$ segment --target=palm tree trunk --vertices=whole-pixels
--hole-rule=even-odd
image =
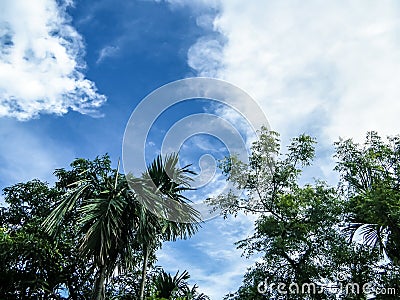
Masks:
[[[104,286],[106,269],[105,265],[101,265],[98,273],[99,274],[95,284],[95,288],[94,293],[92,299],[95,300],[103,300],[104,298]]]
[[[149,254],[149,250],[147,246],[148,245],[143,245],[144,261],[143,260],[142,273],[140,291],[140,300],[144,300],[144,291],[146,280],[147,267]]]

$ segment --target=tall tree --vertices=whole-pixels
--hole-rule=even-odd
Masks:
[[[190,184],[192,179],[189,177],[195,173],[189,170],[189,165],[178,168],[178,154],[167,155],[164,159],[159,155],[148,167],[141,179],[130,178],[131,184],[134,188],[137,196],[141,201],[147,205],[154,205],[161,204],[158,208],[161,214],[167,209],[167,216],[174,216],[178,221],[172,221],[153,214],[143,207],[141,210],[140,221],[138,231],[138,240],[140,241],[143,254],[143,259],[141,283],[140,288],[140,299],[144,299],[149,256],[153,255],[160,245],[162,241],[174,241],[178,238],[186,239],[194,234],[198,230],[200,223],[198,212],[193,209],[188,204],[189,199],[184,196],[183,192],[191,189]],[[180,219],[185,220],[185,222],[179,222]]]

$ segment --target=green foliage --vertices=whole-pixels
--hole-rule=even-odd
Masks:
[[[56,240],[46,235],[40,227],[41,223],[51,210],[51,206],[56,202],[60,194],[56,189],[49,188],[47,184],[36,180],[25,183],[21,183],[4,189],[5,201],[7,206],[2,208],[0,220],[0,274],[0,298],[4,299],[27,298],[47,298],[62,299],[58,292],[62,286],[67,287],[74,298],[88,294],[88,287],[85,263],[73,249],[76,242],[76,236],[71,233],[75,224],[71,223],[65,226],[65,234]]]
[[[200,227],[198,213],[192,209],[183,193],[190,189],[191,173],[188,166],[177,168],[178,155],[159,156],[152,162],[141,178],[127,177],[111,167],[110,158],[106,155],[92,160],[76,159],[69,170],[56,169],[57,182],[53,188],[37,179],[3,189],[6,205],[0,208],[0,299],[115,299],[180,300],[204,300],[209,298],[197,291],[197,285],[189,286],[189,272],[177,273],[173,276],[154,266],[156,261],[156,251],[164,242],[192,236]],[[252,148],[248,164],[233,156],[220,161],[220,167],[234,189],[207,202],[221,209],[223,215],[243,213],[256,215],[254,234],[236,243],[246,257],[256,254],[259,258],[244,276],[243,283],[234,294],[227,295],[224,299],[270,299],[281,296],[277,288],[265,289],[262,294],[259,287],[282,284],[289,293],[294,285],[315,284],[318,288],[331,284],[371,283],[376,287],[393,287],[400,291],[400,137],[389,138],[385,141],[374,132],[369,132],[363,146],[348,140],[336,142],[337,169],[341,176],[339,187],[334,188],[319,180],[301,185],[299,180],[304,168],[313,163],[315,140],[305,134],[294,138],[285,152],[281,154],[279,135],[263,128]],[[298,293],[286,295],[290,299],[365,299],[373,296],[377,299],[396,299],[397,295],[350,294],[325,288],[322,294]],[[176,215],[194,223],[173,222],[150,213],[143,203],[161,211],[166,216]]]
[[[341,174],[342,192],[347,199],[346,206],[347,213],[346,220],[348,224],[347,230],[352,238],[357,232],[363,236],[366,244],[379,247],[380,250],[385,252],[391,261],[396,264],[400,264],[400,137],[389,137],[385,143],[376,132],[369,132],[364,145],[359,145],[350,140],[336,142],[338,163],[336,168]]]
[[[367,245],[362,245],[348,241],[346,231],[342,230],[346,216],[370,217],[375,216],[374,222],[383,221],[388,216],[391,220],[399,214],[397,193],[393,186],[397,181],[387,175],[381,175],[385,180],[373,179],[377,184],[374,189],[374,200],[372,205],[354,193],[351,201],[345,201],[336,190],[322,181],[302,185],[298,184],[303,168],[311,164],[315,153],[314,148],[315,140],[309,136],[303,135],[293,139],[285,154],[279,154],[280,146],[277,133],[269,131],[263,128],[257,140],[253,145],[249,163],[245,164],[234,157],[225,158],[220,166],[227,178],[241,193],[230,192],[215,199],[209,199],[210,203],[219,207],[224,215],[242,212],[256,214],[255,231],[253,235],[237,243],[238,248],[242,249],[245,256],[257,255],[262,257],[245,275],[243,284],[236,293],[226,296],[225,299],[267,299],[283,296],[278,291],[277,285],[283,285],[286,292],[290,292],[293,287],[312,284],[317,287],[337,283],[340,278],[342,284],[374,282],[377,286],[383,284],[376,279],[381,278],[379,270],[388,270],[386,265],[381,262],[382,256]],[[335,299],[339,296],[349,299],[366,299],[367,294],[348,295],[325,288],[321,294],[296,292],[287,299]],[[365,179],[356,171],[365,169],[366,163],[360,157],[352,160],[351,168],[345,180],[352,183],[357,182],[353,177]],[[388,153],[387,148],[377,150],[375,145],[374,151],[368,151],[371,157],[382,159],[383,153]],[[348,214],[349,204],[359,208],[357,215],[354,210]],[[380,213],[387,213],[383,218],[378,212],[376,202],[380,198]],[[342,151],[343,155],[349,155],[349,144],[345,144],[347,148]],[[276,288],[267,288],[261,292],[259,288],[272,285]],[[382,172],[388,168],[380,167],[375,172]],[[386,187],[389,182],[392,189],[391,194]],[[391,200],[384,200],[388,195],[393,196]],[[353,149],[358,156],[363,156],[358,152]],[[387,205],[393,209],[389,213]],[[346,274],[346,278],[341,278],[341,274]],[[389,239],[385,245],[388,250]],[[350,164],[346,164],[343,168],[348,168]],[[377,197],[377,193],[383,197]]]
[[[162,241],[174,241],[178,238],[186,239],[194,234],[200,228],[199,219],[197,211],[187,204],[188,199],[181,193],[190,189],[190,183],[192,179],[188,176],[196,173],[189,170],[189,165],[178,169],[178,156],[174,153],[163,158],[159,155],[148,167],[142,178],[134,178],[128,174],[128,179],[135,191],[135,195],[139,200],[147,206],[141,208],[137,235],[137,239],[141,245],[144,257],[143,261],[140,299],[144,299],[147,268],[148,268],[148,256],[153,255],[160,245]],[[149,212],[146,208],[153,207],[153,205],[157,206],[157,211],[165,213],[166,219],[156,216]],[[170,221],[172,216],[178,222]],[[183,221],[179,222],[181,218]]]
[[[197,293],[197,289],[198,288],[195,284],[191,289],[187,281],[190,277],[189,273],[186,270],[179,275],[179,271],[172,277],[171,275],[163,270],[159,270],[153,277],[152,284],[152,296],[148,297],[147,300],[164,300],[162,299],[171,300],[210,300],[206,295]]]
[[[138,193],[130,189],[124,175],[119,173],[119,168],[112,169],[110,158],[106,155],[93,160],[77,159],[72,162],[70,170],[56,169],[57,182],[53,188],[37,180],[3,189],[7,206],[0,208],[0,299],[62,299],[66,297],[70,299],[136,299],[143,297],[144,287],[148,281],[146,292],[150,291],[152,276],[146,276],[147,269],[152,267],[156,261],[155,252],[164,240],[173,240],[190,237],[198,230],[198,224],[181,224],[159,218],[146,211],[138,197]],[[177,168],[177,155],[170,155],[164,161],[158,156],[142,179],[135,179],[143,186],[146,181],[151,179],[158,184],[158,191],[149,197],[155,199],[167,197],[182,204],[187,200],[180,193],[190,188],[188,174],[193,173],[186,168]]]

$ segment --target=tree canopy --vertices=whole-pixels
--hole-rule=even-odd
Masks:
[[[400,219],[398,172],[398,158],[400,154],[399,138],[390,138],[386,145],[376,133],[369,133],[364,148],[348,140],[336,143],[337,169],[342,176],[339,187],[331,187],[321,180],[303,184],[299,184],[303,169],[313,163],[315,139],[305,135],[294,138],[284,153],[280,151],[279,135],[264,128],[260,133],[260,138],[253,145],[248,165],[240,161],[235,156],[225,158],[220,165],[227,178],[240,193],[232,191],[209,201],[213,205],[218,206],[224,215],[242,212],[256,214],[257,218],[253,235],[236,243],[245,256],[256,255],[260,257],[244,276],[243,284],[235,293],[227,295],[225,299],[277,299],[282,296],[291,299],[335,299],[339,296],[349,299],[364,299],[374,296],[378,299],[396,299],[395,295],[380,294],[376,291],[386,288],[399,293],[397,279],[399,275],[398,260],[399,250],[398,226]],[[362,290],[363,284],[370,284],[372,288],[368,291]],[[360,291],[352,291],[358,284]],[[353,287],[350,292],[345,287]]]
[[[253,143],[248,163],[241,162],[236,156],[227,157],[220,162],[220,167],[233,188],[227,193],[208,200],[210,205],[221,210],[222,215],[254,214],[256,218],[252,234],[234,245],[242,251],[245,257],[256,256],[257,260],[244,275],[242,285],[233,293],[226,295],[225,299],[397,299],[400,287],[400,137],[381,138],[376,132],[368,133],[363,145],[350,140],[339,140],[335,145],[336,170],[341,178],[335,187],[320,179],[304,180],[303,171],[314,163],[316,140],[305,134],[293,138],[287,149],[281,150],[279,135],[262,127],[258,140]],[[201,225],[197,213],[188,204],[184,192],[190,189],[192,171],[189,165],[179,169],[177,155],[173,154],[165,157],[157,157],[140,178],[125,175],[112,166],[109,155],[99,156],[93,160],[75,159],[68,168],[55,169],[56,181],[52,186],[37,179],[3,188],[5,203],[0,209],[0,299],[91,299],[204,300],[209,298],[200,292],[198,286],[189,284],[190,273],[185,270],[170,274],[157,265],[156,251],[166,241],[189,238],[197,232]],[[146,209],[147,205],[160,210],[161,214],[179,214],[192,222],[172,222]],[[166,198],[175,205],[161,205]]]
[[[199,229],[200,223],[177,223],[160,218],[148,212],[138,199],[142,195],[129,188],[125,176],[119,172],[119,168],[113,170],[108,154],[91,160],[77,159],[71,163],[69,170],[58,168],[55,172],[57,180],[53,187],[38,180],[19,184],[3,189],[6,205],[1,208],[0,221],[0,261],[2,262],[0,272],[0,298],[5,299],[26,298],[49,299],[143,299],[155,296],[151,294],[157,284],[152,273],[147,277],[147,269],[153,270],[156,262],[155,252],[163,241],[190,237]],[[187,173],[191,173],[187,168],[177,168],[177,155],[170,155],[164,158],[159,157],[149,167],[142,179],[138,178],[137,182],[145,185],[150,178],[159,188],[160,194],[149,195],[155,198],[164,195],[182,202],[186,200],[181,194],[189,185]],[[190,294],[184,299],[195,299],[198,294],[195,286]],[[173,178],[182,178],[178,181],[173,181],[166,173],[166,165]],[[174,293],[170,299],[176,298]]]

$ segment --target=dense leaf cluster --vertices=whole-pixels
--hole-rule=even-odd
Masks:
[[[70,170],[57,169],[55,173],[57,180],[54,187],[38,180],[18,184],[4,189],[5,203],[0,212],[0,299],[144,299],[164,292],[162,283],[170,275],[159,278],[152,273],[156,260],[155,252],[164,241],[190,237],[198,230],[200,223],[177,223],[155,216],[146,210],[140,198],[153,199],[162,199],[166,197],[172,201],[178,201],[181,208],[187,199],[181,193],[189,187],[190,182],[188,166],[181,168],[176,167],[178,160],[176,155],[167,156],[164,161],[160,156],[150,166],[142,178],[131,178],[140,189],[140,193],[129,188],[126,177],[117,170],[112,168],[110,158],[106,155],[93,160],[77,159],[72,162]],[[202,295],[197,292],[197,286],[190,289],[185,281],[189,275],[185,272],[178,286],[180,294],[172,293],[168,299],[196,299]],[[187,294],[180,291],[181,283],[187,287]]]
[[[400,248],[400,137],[390,138],[385,142],[374,132],[369,133],[364,145],[359,145],[350,140],[341,141],[336,144],[337,169],[341,176],[339,187],[331,187],[321,180],[306,184],[300,184],[303,169],[310,165],[314,158],[314,139],[305,135],[294,138],[285,153],[281,154],[278,134],[263,128],[253,146],[248,165],[230,156],[221,161],[221,167],[230,182],[242,193],[230,192],[208,201],[217,206],[226,214],[251,213],[257,216],[253,235],[236,243],[246,256],[257,255],[260,259],[244,276],[243,284],[235,293],[227,295],[225,299],[369,299],[397,299],[400,292],[399,282],[400,274],[399,262]],[[370,284],[368,291],[362,288],[364,284]],[[357,284],[361,290],[354,290]]]

